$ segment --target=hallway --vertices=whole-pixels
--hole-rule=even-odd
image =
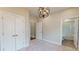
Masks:
[[[61,46],[54,44],[52,44],[42,40],[38,40],[34,39],[36,40],[31,40],[31,42],[29,43],[31,43],[29,47],[18,50],[20,51],[75,51],[75,49],[65,46]]]

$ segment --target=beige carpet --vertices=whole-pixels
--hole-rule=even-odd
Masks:
[[[75,51],[75,49],[69,47],[56,45],[57,44],[52,44],[46,41],[40,40],[34,39],[36,40],[31,40],[30,45],[29,47],[20,49],[19,51]]]

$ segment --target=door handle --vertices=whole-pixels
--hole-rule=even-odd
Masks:
[[[15,35],[12,35],[12,37],[15,37]]]
[[[17,36],[18,36],[18,34],[14,35]]]
[[[19,35],[16,34],[14,35],[11,36],[13,37],[17,37]]]

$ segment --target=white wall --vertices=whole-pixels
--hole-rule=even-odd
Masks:
[[[43,40],[49,41],[49,42],[61,45],[62,39],[62,24],[65,19],[70,18],[75,16],[79,16],[79,8],[70,8],[56,13],[55,13],[44,19],[43,20]]]
[[[55,14],[51,16],[50,16],[43,20],[43,39],[52,43],[59,44],[60,46],[60,20],[59,16],[60,18],[59,14]]]

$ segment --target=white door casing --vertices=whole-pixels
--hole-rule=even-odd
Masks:
[[[77,17],[72,17],[74,18],[70,18],[68,19],[74,20],[74,35],[73,36],[75,37],[73,37],[75,48],[78,48],[78,44],[79,34],[78,35],[79,31],[78,29],[79,27],[79,18]],[[64,21],[62,24],[62,25],[61,29],[62,27],[61,31],[62,29],[61,33],[64,34],[62,33],[63,29],[63,25]],[[63,35],[61,36],[62,38],[63,41]],[[62,43],[62,42],[61,41],[61,43]]]
[[[75,20],[75,32],[74,43],[75,47],[79,49],[79,17],[76,17]]]
[[[74,42],[75,48],[78,48],[78,18],[74,18],[75,22],[74,27],[75,27],[74,34]]]
[[[77,41],[78,47],[79,50],[79,16],[78,18],[78,30],[77,35],[78,33],[77,37],[78,41],[77,39],[78,43]]]
[[[3,41],[3,35],[2,37],[3,32],[3,28],[1,27],[3,27],[2,23],[3,25],[2,17],[1,13],[0,15],[0,50],[2,50],[2,45],[1,44],[3,43],[2,39]]]

